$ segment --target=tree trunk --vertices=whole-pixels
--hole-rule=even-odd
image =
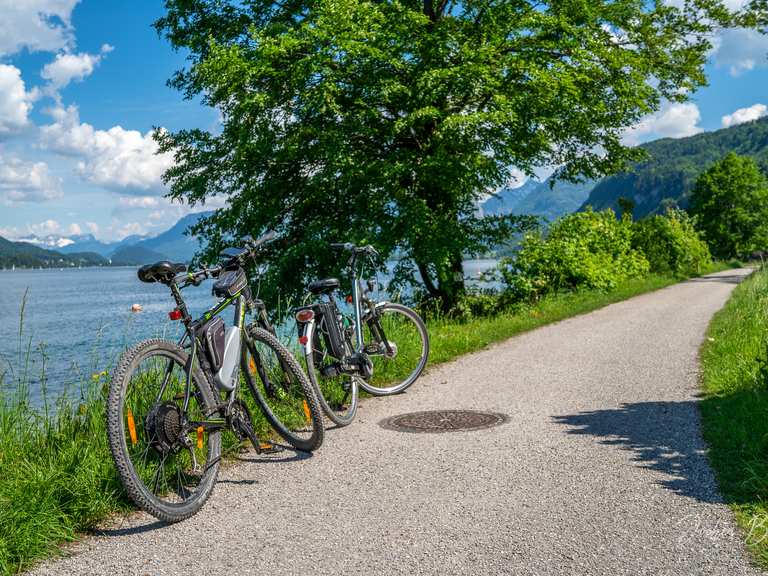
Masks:
[[[429,271],[429,264],[422,262],[416,263],[426,289],[430,297],[437,301],[441,310],[447,313],[452,311],[465,293],[465,288],[463,268],[463,260],[461,254],[453,254],[447,266],[434,266],[436,271],[434,280]]]

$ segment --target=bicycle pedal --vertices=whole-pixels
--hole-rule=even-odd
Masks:
[[[284,451],[283,447],[279,445],[270,443],[261,443],[258,450],[259,454],[272,454],[279,453]]]
[[[379,345],[375,344],[369,344],[364,347],[364,352],[367,354],[371,355],[375,355],[381,353],[382,349],[383,348]]]

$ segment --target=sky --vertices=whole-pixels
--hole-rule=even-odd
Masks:
[[[174,51],[150,26],[164,11],[160,0],[130,2],[114,0],[0,0],[0,236],[8,238],[53,234],[62,235],[88,233],[108,242],[133,234],[154,234],[165,230],[190,211],[188,207],[169,203],[160,175],[172,164],[169,155],[159,155],[150,133],[154,126],[174,130],[185,128],[217,129],[218,113],[196,101],[185,101],[180,93],[166,86],[167,79],[184,64],[184,55]],[[746,30],[728,30],[713,39],[714,47],[706,70],[710,85],[696,92],[689,103],[665,104],[660,111],[646,118],[625,134],[625,142],[636,144],[662,137],[683,137],[752,120],[768,113],[768,37]],[[740,0],[726,0],[732,6]]]

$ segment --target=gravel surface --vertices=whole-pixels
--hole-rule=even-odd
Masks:
[[[351,427],[328,432],[325,445],[314,456],[244,457],[244,461],[225,468],[210,501],[195,518],[167,527],[142,514],[133,515],[68,549],[69,557],[37,566],[33,574],[275,574],[284,575],[331,574],[708,575],[761,574],[750,565],[729,509],[721,503],[700,434],[697,405],[697,351],[709,321],[747,270],[733,270],[684,283],[540,329],[432,369],[404,395],[365,401]],[[410,411],[460,408],[498,411],[509,415],[508,423],[484,430],[441,434],[411,434],[382,429],[377,423],[386,417]]]

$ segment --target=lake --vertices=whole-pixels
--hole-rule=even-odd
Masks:
[[[144,338],[165,336],[177,339],[181,333],[181,323],[168,321],[167,313],[175,307],[169,291],[164,285],[143,283],[137,280],[135,267],[58,269],[0,271],[0,374],[4,387],[17,380],[20,371],[27,374],[25,379],[31,383],[31,396],[35,403],[40,403],[42,383],[54,397],[65,389],[78,396],[81,383],[90,381],[93,374],[110,369],[124,348]],[[211,280],[198,287],[185,290],[185,299],[193,315],[199,315],[215,302],[211,294]],[[465,262],[466,274],[471,280],[497,263],[490,260],[469,260]],[[22,331],[20,336],[20,309],[26,290],[27,294]],[[135,314],[130,311],[133,303],[140,303],[144,311]],[[29,363],[24,362],[29,349]],[[43,371],[47,380],[41,382]]]

